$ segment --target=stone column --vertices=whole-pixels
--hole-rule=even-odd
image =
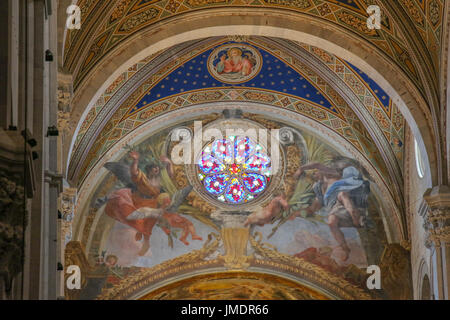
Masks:
[[[428,190],[424,195],[424,199],[428,206],[428,211],[424,218],[425,220],[424,226],[427,233],[427,240],[426,244],[429,248],[433,246],[436,252],[436,264],[435,268],[438,288],[437,289],[438,295],[436,298],[440,300],[449,300],[450,278],[450,186],[438,186]]]
[[[54,128],[57,124],[57,64],[54,60],[55,52],[57,52],[56,17],[46,10],[45,1],[29,1],[27,16],[32,20],[28,22],[30,27],[28,43],[30,63],[30,69],[33,73],[28,89],[32,93],[31,100],[27,102],[27,125],[36,142],[36,158],[34,162],[37,185],[30,211],[30,242],[28,250],[29,256],[28,262],[27,299],[56,299],[56,290],[57,264],[56,260],[57,222],[57,198],[62,189],[62,177],[57,170],[57,139]]]
[[[5,116],[0,117],[0,128],[7,128],[9,124],[8,116],[8,80],[9,60],[9,20],[8,16],[9,12],[9,3],[2,2],[0,6],[0,36],[2,40],[3,38],[3,43],[0,47],[0,66],[1,70],[0,79],[0,113]],[[5,46],[5,40],[7,43]]]
[[[75,208],[77,193],[77,189],[73,188],[66,188],[60,195],[58,207],[59,207],[58,214],[58,251],[57,256],[58,262],[58,266],[63,268],[58,268],[59,273],[57,282],[58,288],[57,297],[60,298],[64,296],[65,288],[64,278],[65,276],[64,271],[66,266],[64,266],[64,253],[66,245],[72,240],[72,223],[74,216],[75,212]]]
[[[63,150],[64,150],[63,146],[71,144],[69,122],[70,118],[71,106],[73,95],[73,88],[72,81],[73,83],[72,75],[68,73],[62,72],[61,69],[58,73],[58,85],[57,94],[58,98],[57,113],[57,128],[59,132],[57,144],[58,154],[57,160],[58,162],[58,172],[64,173],[66,168],[65,169]]]

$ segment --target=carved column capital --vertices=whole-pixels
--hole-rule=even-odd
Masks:
[[[424,195],[424,199],[428,205],[428,209],[424,217],[424,227],[428,234],[426,245],[429,247],[433,242],[435,246],[439,247],[450,243],[450,187],[446,186],[439,186],[428,190]]]
[[[24,204],[25,198],[25,194],[23,184],[23,177],[11,171],[4,170],[0,168],[0,285],[2,281],[6,292],[11,293],[13,279],[21,273],[23,269],[24,237],[24,232],[27,226],[27,218]]]
[[[70,112],[58,111],[58,115],[57,124],[58,130],[62,131],[61,132],[66,130],[69,126],[70,117],[71,113]]]

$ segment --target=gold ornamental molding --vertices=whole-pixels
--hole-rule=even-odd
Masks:
[[[212,270],[223,269],[227,272],[250,272],[255,268],[266,274],[284,274],[291,279],[295,278],[301,282],[308,283],[331,296],[339,299],[354,300],[368,300],[376,298],[363,289],[331,273],[320,267],[299,258],[278,252],[275,248],[261,242],[261,239],[256,239],[241,230],[231,228],[222,232],[225,239],[216,234],[211,234],[203,248],[162,263],[154,267],[144,269],[124,279],[112,288],[107,288],[95,299],[100,300],[119,300],[132,299],[149,288],[156,288],[149,293],[162,287],[157,284],[165,285],[203,274],[210,274]],[[246,250],[243,246],[248,240],[255,253],[249,256],[244,255]],[[214,254],[222,242],[225,248],[225,255],[215,258]]]
[[[125,300],[140,292],[146,288],[166,279],[172,278],[184,273],[206,268],[214,268],[221,264],[220,260],[214,259],[207,260],[207,258],[217,250],[221,239],[219,235],[211,233],[208,238],[202,249],[194,251],[162,263],[151,268],[146,268],[135,274],[124,279],[118,284],[111,288],[104,289],[102,293],[95,299],[100,300]]]
[[[282,276],[257,272],[241,271],[230,271],[222,272],[218,272],[198,275],[168,284],[150,292],[139,298],[139,300],[228,300],[330,300],[330,297],[316,290],[295,281]]]
[[[252,264],[262,267],[274,268],[294,275],[297,277],[302,278],[316,285],[317,286],[335,294],[339,297],[345,300],[371,300],[375,298],[363,289],[328,271],[301,258],[278,252],[274,246],[262,242],[262,234],[256,232],[254,237],[250,237],[250,242],[256,253],[264,258],[262,259],[254,259]]]

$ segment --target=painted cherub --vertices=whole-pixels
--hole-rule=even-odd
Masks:
[[[244,221],[244,226],[252,225],[255,224],[259,226],[263,226],[266,224],[271,223],[274,218],[278,216],[281,212],[289,209],[289,205],[287,201],[284,192],[271,200],[271,201],[265,208],[260,208],[248,216],[245,222]]]
[[[178,239],[186,245],[189,245],[189,241],[188,243],[187,238],[190,234],[192,239],[193,240],[197,240],[201,241],[204,239],[198,235],[192,222],[177,213],[171,212],[166,211],[172,203],[170,196],[166,193],[163,193],[158,196],[158,203],[160,208],[164,210],[162,217],[166,219],[172,228],[178,228],[182,229],[182,236]],[[165,233],[168,234],[170,233],[170,229],[162,227]]]
[[[177,228],[182,229],[182,236],[178,239],[186,245],[189,245],[189,241],[188,243],[187,238],[190,234],[193,240],[203,240],[203,238],[198,235],[192,222],[177,213],[173,212],[174,206],[169,194],[165,193],[161,193],[157,198],[158,209],[148,208],[140,208],[138,211],[140,215],[139,219],[152,218],[159,220],[159,225],[166,234],[170,236],[172,228]]]

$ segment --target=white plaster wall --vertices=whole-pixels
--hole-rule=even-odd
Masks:
[[[426,237],[423,225],[424,219],[419,213],[425,191],[432,186],[429,166],[424,168],[425,174],[423,179],[419,177],[416,165],[414,142],[414,136],[408,128],[405,144],[406,149],[405,152],[405,193],[407,196],[407,213],[409,217],[411,240],[411,255],[412,273],[414,293],[414,299],[420,299],[421,293],[422,280],[423,276],[421,262],[425,260],[425,269],[431,272],[431,250],[425,247],[425,241]],[[428,274],[431,281],[432,275]]]

